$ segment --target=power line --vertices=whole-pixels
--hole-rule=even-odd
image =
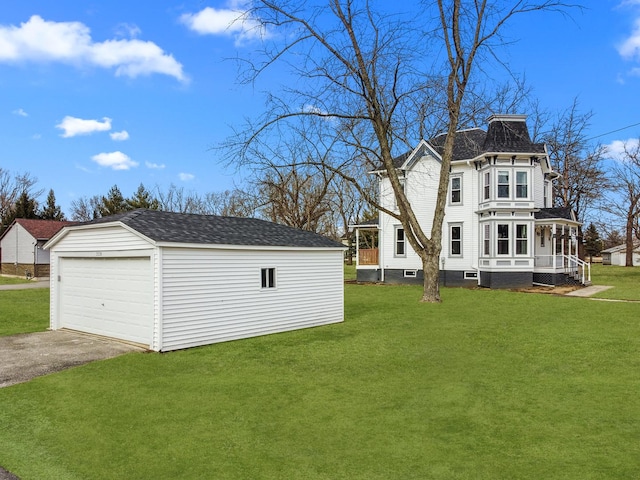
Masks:
[[[588,139],[586,140],[588,141],[605,136],[610,134],[615,133],[640,125],[640,122],[633,124],[614,130],[595,136]]]

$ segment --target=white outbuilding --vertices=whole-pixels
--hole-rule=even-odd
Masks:
[[[141,209],[65,228],[56,234],[45,246],[51,253],[51,304],[50,325],[53,330],[64,328],[106,336],[141,344],[155,351],[166,351],[340,322],[344,317],[343,260],[344,246],[320,235],[257,219],[185,214]]]

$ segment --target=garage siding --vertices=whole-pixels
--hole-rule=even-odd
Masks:
[[[150,249],[150,243],[138,235],[131,232],[120,226],[110,226],[83,230],[81,229],[74,230],[72,235],[65,235],[55,246],[56,253],[67,252],[125,251],[146,249]]]
[[[162,248],[162,351],[170,350],[285,331],[343,321],[343,284],[339,279],[343,277],[342,250],[307,250],[263,251]],[[261,268],[276,268],[276,287],[263,289],[261,285]]]

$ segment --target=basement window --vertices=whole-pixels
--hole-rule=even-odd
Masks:
[[[417,276],[417,270],[404,270],[404,277],[407,278],[416,278]]]
[[[275,277],[275,268],[261,268],[261,285],[263,289],[271,288],[275,288],[276,284]]]

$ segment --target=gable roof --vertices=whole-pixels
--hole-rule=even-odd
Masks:
[[[32,219],[25,219],[19,218],[14,220],[14,221],[10,226],[3,234],[1,238],[16,224],[21,226],[33,237],[37,240],[48,240],[64,227],[67,226],[76,224],[78,222]]]
[[[602,251],[601,253],[626,253],[627,247],[626,249],[626,244],[622,244],[617,246],[611,247]],[[633,251],[636,252],[640,253],[640,242],[634,242],[634,246]]]
[[[115,223],[124,225],[157,243],[182,243],[224,245],[329,248],[345,248],[342,244],[316,233],[253,218],[248,218],[178,213],[146,209],[139,209],[128,212],[101,218],[66,229],[68,231],[89,226]]]

